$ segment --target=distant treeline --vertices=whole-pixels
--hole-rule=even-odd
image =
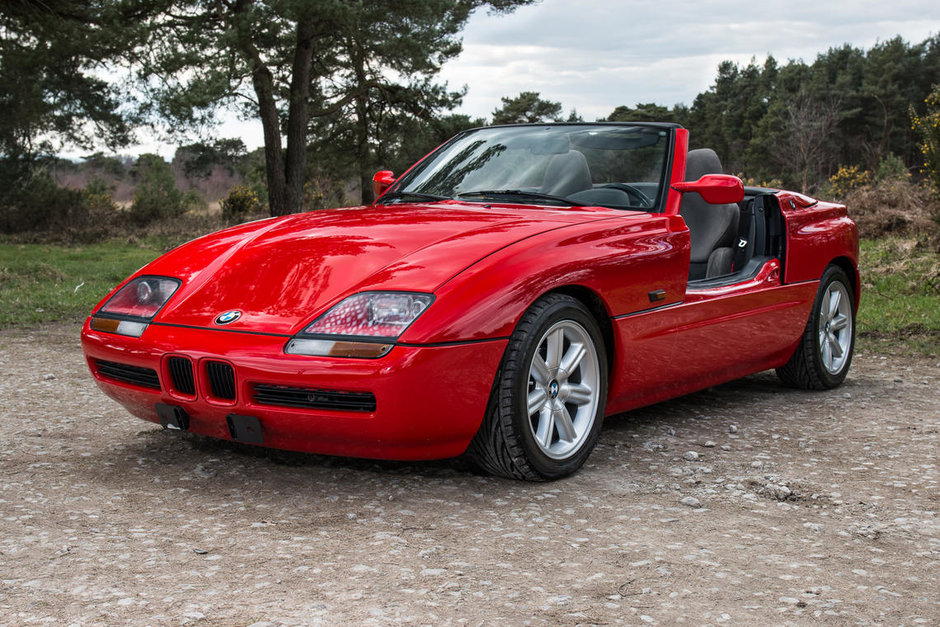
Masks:
[[[940,83],[940,34],[914,45],[896,37],[865,50],[847,44],[819,55],[814,62],[790,61],[781,66],[771,55],[761,65],[753,61],[744,66],[728,61],[720,63],[713,86],[696,96],[691,106],[680,104],[670,107],[652,103],[617,106],[606,119],[612,121],[672,121],[689,128],[692,146],[716,149],[727,171],[744,176],[754,183],[771,183],[808,192],[817,192],[840,167],[852,166],[874,172],[886,161],[895,166],[899,160],[908,171],[917,175],[924,165],[923,134],[913,127],[912,115],[924,116],[928,96]],[[465,128],[491,123],[581,120],[575,111],[565,116],[563,103],[542,100],[537,92],[523,92],[515,97],[506,97],[489,120],[445,113],[433,116],[424,123],[398,120],[379,130],[380,141],[374,147],[367,170],[389,168],[398,173],[453,134]],[[254,167],[256,184],[262,184],[259,155],[251,159],[238,140],[220,140],[214,145],[194,144],[180,148],[174,160],[178,180],[199,189],[212,200],[220,197],[227,179],[212,168],[241,172],[238,183]],[[310,177],[325,200],[342,203],[360,201],[347,182],[359,179],[362,168],[343,147],[343,137],[330,125],[311,129]],[[210,175],[217,184],[206,186]]]
[[[719,152],[726,170],[759,181],[777,180],[785,186],[810,191],[816,190],[842,166],[856,166],[862,170],[876,170],[883,160],[896,156],[914,173],[924,166],[923,135],[912,127],[912,114],[925,115],[927,97],[940,82],[940,34],[913,46],[897,36],[866,51],[847,44],[819,55],[814,62],[790,61],[782,66],[771,56],[761,66],[754,62],[742,67],[729,61],[720,64],[713,86],[696,97],[691,107],[678,105],[670,109],[653,103],[618,108],[608,118],[612,120],[672,120],[689,128],[693,147],[709,146]]]
[[[940,38],[940,34],[913,45],[896,36],[865,51],[847,44],[821,54],[811,63],[792,60],[781,66],[773,57],[743,65],[727,61],[720,63],[714,83],[688,106],[647,103],[617,106],[606,119],[613,121],[672,121],[689,128],[692,147],[709,147],[718,151],[727,172],[740,175],[751,183],[785,187],[818,194],[840,194],[832,185],[833,175],[845,184],[841,191],[901,173],[940,188]],[[28,171],[16,168],[24,162],[0,154],[0,184],[17,192],[0,201],[0,232],[41,231],[70,228],[120,212],[129,224],[142,224],[191,212],[210,211],[218,201],[229,219],[271,211],[264,149],[248,151],[241,139],[218,139],[180,146],[170,163],[158,156],[120,157],[99,152],[75,162],[48,155],[33,158]],[[370,173],[383,168],[399,173],[436,146],[462,129],[493,123],[577,121],[583,119],[573,109],[566,115],[563,103],[542,99],[538,92],[527,91],[504,99],[488,120],[452,113],[460,98],[442,99],[436,107],[399,113],[385,111],[370,118],[367,137],[342,109],[312,119],[306,134],[307,159],[300,210],[371,201]]]

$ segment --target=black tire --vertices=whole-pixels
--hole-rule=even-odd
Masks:
[[[800,342],[788,362],[776,370],[778,377],[788,386],[809,390],[823,390],[835,388],[842,384],[850,368],[855,342],[855,298],[853,283],[840,267],[830,264],[823,274],[814,304]],[[826,316],[833,290],[841,294],[839,301],[842,312],[837,324],[843,324],[841,318],[846,318],[847,325],[831,333],[829,321],[834,325],[837,321],[832,315]],[[832,346],[840,345],[841,355],[835,359]],[[847,298],[848,302],[842,304],[842,298]],[[822,345],[828,341],[828,348]]]
[[[598,324],[585,306],[576,299],[561,294],[549,294],[536,301],[522,317],[511,337],[496,377],[485,417],[468,450],[468,455],[486,472],[503,477],[533,481],[553,480],[572,474],[582,466],[595,446],[603,422],[607,390],[607,364],[606,351]],[[548,368],[552,375],[538,382],[533,374],[537,352],[543,366],[553,362],[547,351],[552,351],[564,367],[566,359],[582,350],[586,353],[573,368]],[[529,402],[543,397],[537,401],[540,413],[530,415]],[[566,431],[569,438],[562,438],[561,430]]]

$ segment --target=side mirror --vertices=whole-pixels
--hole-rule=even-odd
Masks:
[[[395,177],[392,171],[388,170],[384,170],[376,173],[373,178],[373,189],[375,198],[379,198],[395,181]]]
[[[692,182],[681,182],[672,184],[672,188],[681,193],[692,192],[698,192],[708,204],[730,204],[740,202],[744,197],[744,186],[742,180],[735,176],[722,174],[708,174],[703,176],[699,180]]]

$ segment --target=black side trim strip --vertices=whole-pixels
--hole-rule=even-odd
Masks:
[[[649,308],[615,316],[611,319],[618,320],[663,309],[674,307],[683,304],[684,301],[677,301],[677,302],[666,304],[660,306]]]
[[[433,343],[397,343],[394,345],[399,346],[412,348],[435,347],[443,347],[476,344],[499,341],[507,341],[511,338],[508,336],[500,337],[480,339]]]

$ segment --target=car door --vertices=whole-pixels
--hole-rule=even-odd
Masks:
[[[670,313],[675,326],[678,354],[688,356],[683,360],[682,377],[693,388],[706,386],[757,371],[778,366],[788,358],[804,328],[816,288],[814,283],[782,284],[780,259],[773,258],[766,261],[755,276],[729,285],[698,286],[692,281],[688,286],[683,304]]]

